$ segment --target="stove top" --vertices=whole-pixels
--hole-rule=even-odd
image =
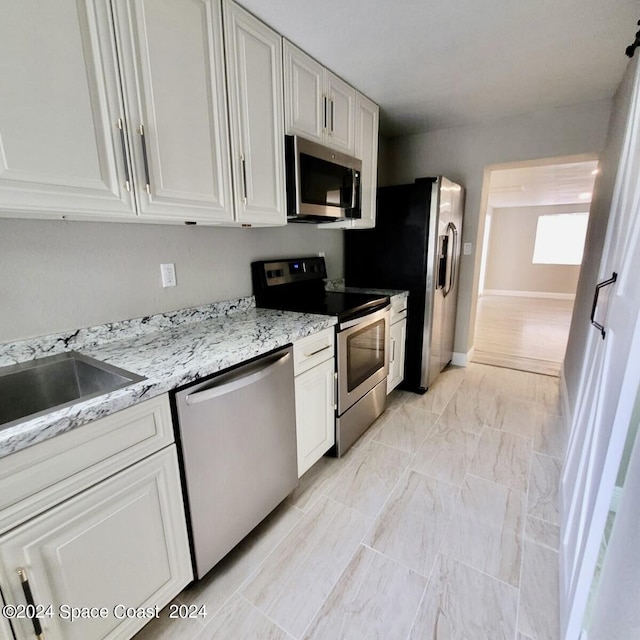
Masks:
[[[364,293],[324,291],[324,278],[326,278],[326,269],[323,257],[312,257],[264,261],[251,263],[256,306],[260,307],[336,316],[340,321],[367,314],[389,305],[389,296]]]
[[[264,307],[324,315],[337,316],[341,320],[371,312],[388,304],[389,298],[384,296],[360,293],[347,292],[323,292],[323,296],[301,296],[288,299],[283,298],[259,305]]]

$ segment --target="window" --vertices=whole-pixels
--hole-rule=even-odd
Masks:
[[[570,213],[568,214],[540,215],[538,219],[532,264],[581,265],[588,222],[588,213]]]

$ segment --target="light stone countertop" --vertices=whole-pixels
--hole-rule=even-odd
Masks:
[[[4,429],[0,429],[0,458],[153,397],[273,350],[334,325],[337,321],[334,317],[255,308],[253,299],[243,299],[240,304],[218,303],[204,307],[79,330],[65,335],[47,336],[0,346],[0,366],[72,350],[140,375],[147,379],[122,389],[63,408]]]

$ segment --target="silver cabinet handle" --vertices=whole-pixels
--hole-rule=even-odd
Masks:
[[[310,357],[322,352],[328,349],[333,345],[329,344],[325,346],[310,353],[304,353],[305,358],[306,357]]]
[[[601,289],[612,284],[616,282],[617,278],[617,273],[613,271],[612,277],[602,282],[597,284],[595,288],[594,296],[590,318],[591,324],[599,330],[604,341],[606,333],[604,326],[599,323],[595,320],[595,315],[597,308],[598,303],[599,293]]]
[[[125,186],[127,191],[131,192],[131,186],[129,165],[127,157],[125,138],[124,125],[122,118],[118,118],[117,125],[120,132],[120,138],[122,150],[124,164],[125,178]]]
[[[395,353],[396,339],[392,337],[391,340],[392,345],[392,349],[391,362],[395,362]]]
[[[331,113],[330,120],[331,124],[330,125],[330,135],[333,135],[334,129],[334,101],[332,97],[330,100],[330,115]]]
[[[327,101],[327,96],[323,94],[323,130],[327,130],[327,106],[328,108]]]
[[[271,374],[273,370],[283,365],[291,357],[289,352],[273,358],[268,358],[256,371],[252,365],[246,365],[252,371],[247,374],[245,367],[241,367],[238,372],[233,371],[228,374],[220,376],[221,379],[214,379],[209,386],[204,389],[195,392],[185,396],[185,401],[187,405],[194,405],[221,396],[228,394],[250,385],[262,379]]]
[[[337,372],[334,372],[333,398],[333,408],[335,412],[337,409],[338,386],[338,376]]]
[[[150,176],[146,141],[144,127],[145,126],[141,123],[138,129],[138,132],[141,137],[141,142],[146,184],[146,190],[149,195],[151,193],[150,180]]]
[[[241,154],[240,157],[241,166],[242,182],[242,187],[243,201],[246,206],[247,203],[247,188],[246,167],[246,163],[244,154]]]
[[[21,584],[27,605],[27,615],[31,620],[36,638],[39,640],[44,640],[44,636],[39,618],[36,615],[36,607],[27,575],[26,569],[22,568],[18,568],[17,571]]]

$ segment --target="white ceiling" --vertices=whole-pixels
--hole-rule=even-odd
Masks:
[[[549,107],[568,105],[611,97],[620,81],[627,61],[623,51],[633,40],[640,14],[640,0],[239,0],[242,5],[381,105],[382,131],[389,135],[436,129]]]
[[[588,210],[595,179],[598,162],[594,161],[567,163],[494,170],[490,176],[488,204],[493,207],[514,207],[569,204],[585,204],[585,210]]]

